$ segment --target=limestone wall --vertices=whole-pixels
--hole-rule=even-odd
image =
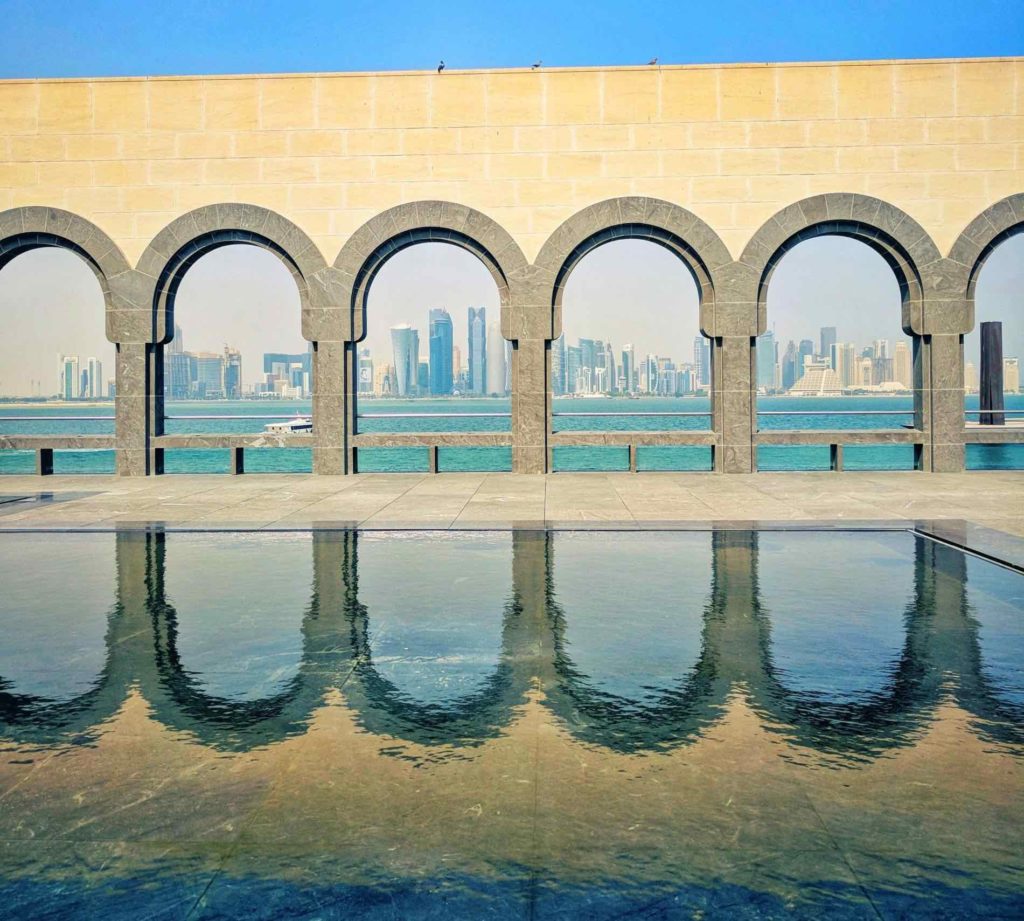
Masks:
[[[133,266],[151,239],[176,216],[203,205],[229,201],[262,205],[292,220],[310,236],[330,263],[352,232],[374,215],[397,204],[430,198],[458,202],[485,212],[510,232],[531,262],[555,227],[582,207],[627,194],[664,199],[691,210],[715,229],[735,257],[761,224],[784,206],[820,192],[855,192],[883,199],[915,218],[945,255],[966,225],[995,201],[1024,190],[1024,59],[979,60],[456,72],[18,81],[0,81],[0,211],[24,205],[54,205],[93,221],[117,243]]]

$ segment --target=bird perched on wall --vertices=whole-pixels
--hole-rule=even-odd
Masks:
[[[446,66],[444,61],[442,60],[438,63],[437,69],[437,73],[442,73],[440,72],[444,71]]]
[[[543,62],[540,60],[537,61],[531,65],[531,70],[537,70],[541,67]]]
[[[658,57],[655,57],[648,61],[648,66],[653,66],[658,64]]]

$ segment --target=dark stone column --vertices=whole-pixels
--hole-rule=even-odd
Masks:
[[[1005,425],[1003,386],[1003,368],[1002,325],[999,321],[981,322],[981,354],[979,390],[981,415],[979,420],[982,425]]]

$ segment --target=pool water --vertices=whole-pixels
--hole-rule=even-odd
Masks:
[[[1024,575],[908,531],[723,531],[299,532],[0,533],[0,916],[16,918],[622,918],[1020,917],[1024,908]]]

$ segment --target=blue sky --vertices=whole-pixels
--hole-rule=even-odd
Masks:
[[[0,77],[40,77],[252,72],[432,69],[441,57],[453,68],[525,66],[540,58],[546,66],[643,64],[656,55],[664,63],[1015,55],[1024,52],[1024,4],[1019,0],[934,0],[927,2],[864,0],[857,2],[720,0],[710,3],[663,2],[540,2],[486,3],[451,0],[440,2],[344,2],[186,0],[158,3],[135,0],[48,0],[1,0]]]

